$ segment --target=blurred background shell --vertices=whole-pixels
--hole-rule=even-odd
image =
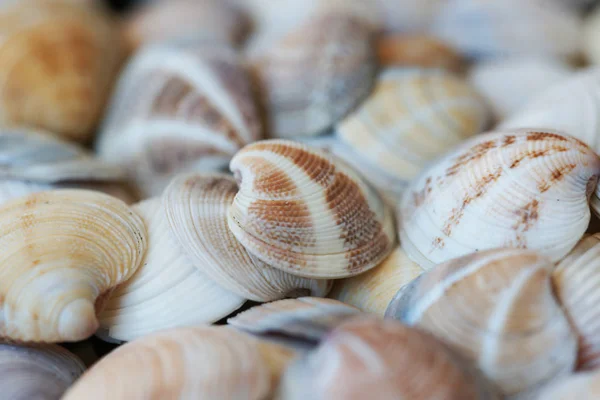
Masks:
[[[574,399],[581,400],[594,400],[600,397],[600,371],[595,371],[583,372],[572,375],[564,379],[549,384],[534,400],[570,400]]]
[[[595,65],[600,64],[600,8],[596,8],[593,12],[586,16],[583,27],[584,36],[583,41],[583,49],[586,57],[589,62]]]

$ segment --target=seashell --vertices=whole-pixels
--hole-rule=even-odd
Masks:
[[[33,346],[23,346],[1,343],[0,348],[0,389],[3,399],[14,400],[24,400],[29,399],[50,400],[59,399],[68,388],[85,370],[84,364],[73,354],[61,347],[55,345]]]
[[[83,340],[93,334],[98,326],[94,304],[98,297],[129,278],[139,266],[146,250],[146,230],[142,221],[124,202],[101,193],[83,190],[56,190],[35,194],[14,200],[0,207],[0,302],[4,314],[0,322],[0,337],[21,341],[44,342],[73,341]]]
[[[507,396],[531,394],[552,380],[568,375],[572,370],[576,361],[577,339],[565,315],[554,297],[550,277],[553,266],[551,260],[532,251],[520,249],[500,249],[474,253],[439,265],[400,290],[386,311],[386,316],[426,330],[453,346],[465,357],[478,365],[485,375],[499,386]]]
[[[600,284],[600,234],[584,237],[571,252],[567,257],[557,264],[552,276],[556,295],[564,309],[579,337],[578,370],[588,370],[597,369],[600,365],[600,341],[599,337],[600,327],[595,316],[597,307],[595,306],[597,293],[595,292]]]
[[[470,70],[469,81],[486,99],[491,106],[497,119],[501,120],[518,112],[534,97],[557,82],[567,79],[574,73],[574,69],[566,63],[557,59],[532,58],[524,58],[501,60],[493,60],[478,63]]]
[[[73,2],[56,0],[23,0],[4,6],[0,11],[0,24],[3,38],[0,61],[0,125],[31,126],[49,130],[71,140],[84,142],[90,139],[103,110],[107,96],[121,59],[120,43],[110,19],[97,9],[74,4]]]
[[[377,314],[383,316],[388,305],[399,289],[406,285],[423,273],[424,269],[410,259],[401,247],[397,248],[378,266],[362,274],[349,278],[336,281],[329,297],[354,306],[366,312]]]
[[[360,177],[344,164],[337,162],[328,154],[299,143],[283,140],[270,140],[249,145],[237,153],[230,163],[230,168],[241,186],[228,213],[228,224],[231,231],[248,252],[271,266],[294,275],[319,279],[348,277],[362,273],[376,266],[393,250],[395,242],[394,225],[389,211],[378,196]]]
[[[282,377],[279,394],[282,400],[311,399],[345,399],[354,400],[370,398],[387,399],[445,399],[449,400],[486,399],[501,399],[496,389],[483,378],[480,373],[429,334],[403,325],[395,321],[364,317],[352,319],[339,326],[324,339],[317,349],[292,362]]]
[[[331,288],[333,282],[326,280],[318,280],[303,278],[275,269],[248,253],[229,230],[227,219],[228,211],[238,190],[235,180],[231,177],[222,174],[202,175],[192,173],[177,176],[165,190],[163,200],[171,231],[189,258],[197,268],[221,286],[247,299],[262,302],[276,300],[288,296],[311,295],[321,297],[325,296]]]
[[[478,94],[463,80],[443,71],[422,69],[391,69],[382,73],[372,94],[358,109],[343,120],[336,128],[336,134],[340,141],[352,149],[352,157],[343,156],[354,168],[364,174],[366,178],[388,198],[397,199],[412,179],[433,159],[447,152],[450,148],[486,128],[489,114],[486,106]]]
[[[412,260],[427,269],[436,264],[470,253],[487,249],[510,247],[534,249],[556,261],[565,256],[576,244],[586,231],[590,218],[588,199],[600,172],[600,158],[587,146],[578,140],[555,130],[521,130],[486,133],[473,138],[440,159],[416,179],[403,195],[399,210],[400,240],[404,249]]]
[[[243,399],[256,400],[269,398],[285,366],[294,354],[291,350],[271,344],[260,342],[247,335],[225,327],[194,327],[160,332],[121,346],[101,360],[70,388],[63,400],[86,399],[159,399]]]
[[[244,303],[245,299],[219,286],[205,274],[198,270],[192,262],[184,253],[171,233],[160,198],[153,198],[140,202],[132,207],[145,223],[148,231],[148,251],[142,265],[131,278],[112,293],[103,310],[98,316],[101,332],[100,337],[113,341],[128,341],[160,330],[213,323],[232,313]]]
[[[565,379],[549,384],[539,395],[535,400],[570,400],[574,399],[581,400],[594,400],[600,397],[600,371],[590,371],[575,374]]]
[[[126,166],[145,197],[160,195],[173,175],[178,172],[192,170],[208,170],[224,168],[235,153],[246,144],[258,140],[262,133],[248,79],[233,49],[195,42],[178,42],[153,46],[143,50],[131,61],[119,82],[97,145],[98,152],[102,158]]]

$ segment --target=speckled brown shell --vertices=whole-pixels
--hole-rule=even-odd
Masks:
[[[375,191],[365,184],[357,174],[344,164],[337,162],[329,155],[321,151],[296,142],[281,140],[271,140],[256,143],[245,147],[231,161],[230,168],[237,178],[240,188],[229,211],[228,220],[229,228],[241,244],[253,255],[272,266],[295,275],[316,278],[339,278],[357,275],[377,265],[393,250],[395,239],[391,214]]]

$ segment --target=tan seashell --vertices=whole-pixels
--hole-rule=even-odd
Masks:
[[[302,278],[273,268],[248,253],[229,230],[227,219],[228,211],[238,190],[235,180],[227,175],[217,174],[210,175],[184,174],[174,178],[165,191],[163,196],[166,213],[174,236],[197,268],[223,287],[248,299],[261,302],[276,300],[287,296],[310,295],[321,297],[328,293],[332,285],[331,281]]]
[[[171,328],[209,324],[224,318],[240,307],[245,302],[244,298],[222,288],[196,268],[172,235],[160,198],[151,198],[131,207],[143,218],[149,234],[148,251],[141,266],[132,277],[113,292],[98,317],[103,336],[119,341],[128,341],[157,331]]]
[[[501,398],[494,387],[481,377],[479,373],[429,334],[394,321],[363,317],[349,320],[338,327],[326,337],[316,350],[292,362],[282,378],[279,395],[282,400],[309,399],[343,399],[354,400],[371,398],[384,399],[442,399],[451,400],[484,399],[488,400]]]
[[[0,207],[0,304],[3,310],[3,316],[0,322],[0,336],[19,341],[50,342],[82,340],[94,333],[98,326],[94,304],[99,296],[128,279],[138,267],[146,251],[146,230],[142,221],[124,202],[101,193],[83,190],[57,190],[35,194],[14,200]]]
[[[552,380],[568,375],[573,369],[576,360],[577,346],[576,336],[553,293],[550,276],[554,264],[549,259],[529,250],[515,249],[500,249],[475,253],[439,265],[400,290],[386,312],[386,317],[392,317],[410,325],[415,325],[426,330],[455,347],[465,357],[478,365],[485,375],[499,386],[507,396],[531,394]]]
[[[336,128],[336,134],[340,141],[352,149],[353,156],[348,157],[335,151],[366,177],[377,188],[389,198],[398,198],[408,184],[427,164],[467,138],[483,131],[488,123],[489,112],[481,97],[463,80],[443,71],[422,69],[391,69],[382,73],[372,94],[356,111],[341,121]]]
[[[270,140],[249,145],[236,154],[229,165],[241,185],[228,214],[229,228],[241,244],[253,255],[272,266],[295,275],[311,278],[341,278],[356,275],[376,266],[392,251],[395,243],[394,226],[390,213],[377,194],[354,172],[343,164],[337,162],[328,154],[299,143],[285,140]]]
[[[0,348],[0,390],[3,399],[12,400],[19,400],[34,399],[45,400],[58,399],[79,376],[83,374],[85,366],[76,356],[61,347],[55,345],[33,346],[23,346],[1,343]]]
[[[588,197],[596,184],[600,168],[600,159],[589,147],[575,139],[556,130],[520,130],[486,133],[473,138],[440,159],[412,183],[410,189],[404,193],[399,210],[400,240],[409,257],[426,269],[436,264],[477,251],[505,247],[527,248],[537,250],[557,262],[572,249],[583,235],[590,220]]]
[[[565,379],[554,382],[546,387],[535,399],[538,400],[597,400],[600,396],[600,371],[590,371],[575,374]]]
[[[99,139],[97,149],[102,158],[126,166],[145,197],[160,195],[173,175],[180,171],[199,170],[211,170],[225,167],[233,155],[246,144],[258,140],[261,135],[261,128],[248,79],[234,50],[230,48],[205,43],[186,41],[153,46],[141,51],[130,63],[120,80]]]
[[[56,0],[24,0],[7,5],[0,10],[0,22],[2,38],[0,62],[0,125],[30,126],[47,129],[74,141],[88,141],[93,134],[121,59],[120,43],[110,20],[97,9],[76,5],[72,2]]]
[[[81,378],[64,396],[63,400],[72,400],[85,398],[90,400],[123,399],[239,399],[257,400],[269,398],[286,364],[294,356],[293,352],[280,346],[260,342],[247,335],[225,327],[196,327],[165,331],[123,345],[102,359]]]
[[[366,312],[372,313],[383,316],[388,305],[399,289],[406,285],[423,273],[424,269],[410,259],[401,247],[397,248],[378,266],[362,274],[349,278],[336,281],[329,297],[354,306]]]

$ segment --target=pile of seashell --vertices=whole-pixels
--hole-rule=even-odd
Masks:
[[[582,0],[155,0],[119,17],[94,1],[58,0],[0,1],[0,279],[0,400],[271,399],[559,400],[600,398],[600,198],[600,34],[600,5]]]

